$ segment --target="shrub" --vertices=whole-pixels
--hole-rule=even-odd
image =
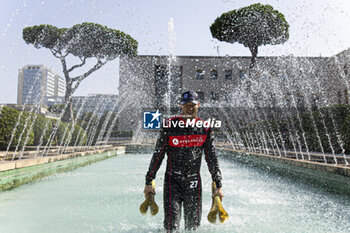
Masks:
[[[340,128],[340,132],[341,138],[344,144],[345,153],[348,154],[350,154],[350,113],[347,118],[345,120]]]
[[[40,145],[46,145],[49,139],[49,137],[52,131],[52,121],[39,114],[38,114],[36,118],[35,122],[33,126],[34,134],[34,140],[33,145],[37,146]]]
[[[317,111],[310,113],[304,113],[300,115],[274,121],[275,120],[263,121],[254,123],[240,129],[239,133],[244,142],[245,146],[266,147],[272,149],[277,147],[282,148],[283,146],[288,150],[294,150],[294,148],[300,145],[302,150],[307,151],[322,152],[322,148],[325,153],[342,153],[342,145],[346,153],[350,153],[350,105],[339,104],[328,107],[322,108]]]
[[[52,120],[53,126],[59,127],[57,129],[56,135],[53,140],[52,145],[60,146],[61,145],[63,146],[68,144],[70,146],[74,146],[75,142],[77,141],[78,143],[81,142],[85,145],[87,138],[85,130],[77,124],[74,125],[74,130],[72,130],[72,123],[67,123],[62,121]]]
[[[3,108],[0,114],[0,150],[6,150],[10,141],[11,141],[10,149],[14,149],[18,144],[20,149],[23,146],[26,138],[28,135],[27,145],[32,145],[34,138],[34,134],[32,129],[29,129],[30,122],[27,123],[27,127],[25,128],[26,121],[28,118],[28,114],[24,113],[21,114],[19,111],[11,108],[3,107]],[[13,136],[12,141],[11,139],[13,132],[15,132]],[[20,137],[23,131],[24,132],[21,138]]]
[[[73,146],[74,145],[76,141],[82,145],[84,145],[86,143],[87,139],[87,135],[84,129],[75,123],[73,131],[72,129],[72,124],[69,124],[68,127],[69,133],[70,135],[69,146]]]

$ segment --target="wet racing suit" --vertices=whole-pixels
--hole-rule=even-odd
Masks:
[[[213,180],[218,188],[222,187],[221,180],[221,174],[216,153],[213,144],[213,136],[210,128],[205,128],[189,127],[181,128],[178,126],[169,128],[163,127],[158,138],[155,149],[146,177],[146,185],[151,185],[152,180],[155,179],[157,172],[167,152],[167,163],[164,181],[164,226],[166,230],[171,231],[179,229],[181,216],[181,207],[183,203],[184,208],[185,228],[189,230],[197,228],[200,224],[202,208],[202,188],[200,174],[201,160],[204,149],[207,164]],[[166,120],[177,121],[186,121],[180,116]],[[196,117],[195,121],[202,120]]]

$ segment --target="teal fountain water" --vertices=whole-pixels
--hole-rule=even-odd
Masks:
[[[13,190],[0,193],[0,232],[57,233],[65,232],[70,233],[87,232],[133,232],[162,232],[163,210],[162,189],[163,177],[165,166],[161,167],[156,179],[156,200],[160,208],[159,213],[153,217],[149,215],[143,216],[139,211],[139,206],[144,199],[142,191],[144,183],[144,177],[151,154],[129,154],[124,156],[120,156],[69,172],[55,175],[34,183],[22,186]],[[201,228],[198,232],[323,232],[347,232],[350,227],[349,197],[329,193],[291,179],[285,178],[232,162],[228,159],[220,159],[220,163],[224,177],[224,191],[225,195],[223,203],[230,216],[229,220],[225,224],[211,225],[206,218],[211,206],[211,198],[210,175],[204,162],[201,170],[203,181],[203,212]]]

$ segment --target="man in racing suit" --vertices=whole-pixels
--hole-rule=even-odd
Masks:
[[[194,230],[198,228],[201,220],[202,204],[202,188],[200,174],[201,160],[203,149],[205,154],[205,159],[212,177],[212,180],[216,182],[216,189],[212,197],[217,195],[223,198],[221,179],[222,179],[217,157],[213,143],[213,136],[211,128],[184,127],[179,127],[185,125],[186,120],[203,121],[197,115],[199,105],[197,92],[189,91],[182,94],[181,104],[182,114],[179,116],[167,119],[161,130],[156,146],[146,177],[146,183],[144,193],[146,197],[149,192],[156,194],[151,184],[167,152],[167,163],[164,181],[164,227],[169,233],[178,230],[180,226],[181,212],[182,203],[184,208],[185,229],[190,230]]]

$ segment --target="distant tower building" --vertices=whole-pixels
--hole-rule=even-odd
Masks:
[[[28,65],[19,70],[18,83],[18,91],[17,104],[33,104],[48,105],[48,101],[49,103],[51,98],[55,100],[62,98],[63,100],[64,92],[64,82],[63,78],[54,73],[51,69],[48,68],[43,65]]]

